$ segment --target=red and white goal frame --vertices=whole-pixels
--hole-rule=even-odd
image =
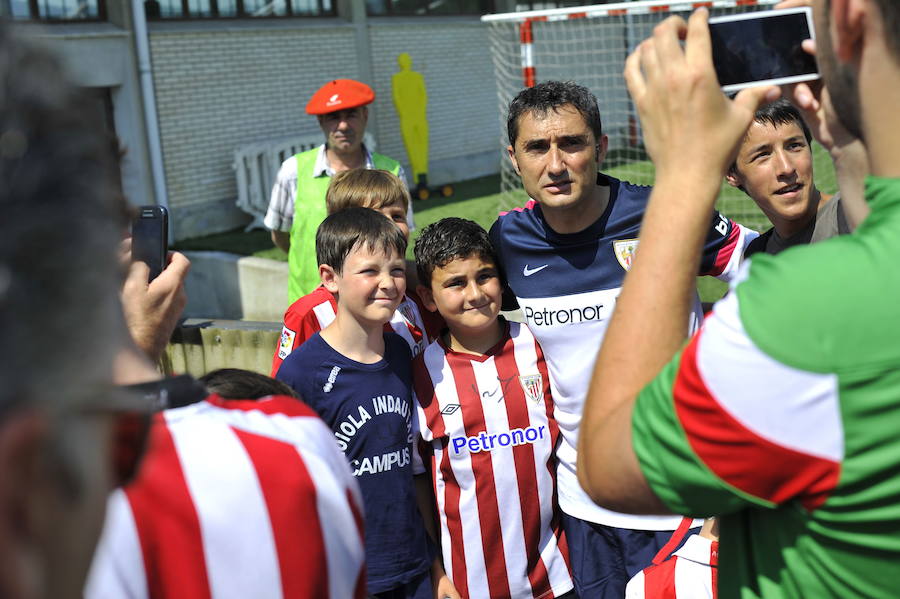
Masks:
[[[507,146],[506,113],[509,102],[522,89],[543,80],[572,80],[585,86],[597,96],[604,130],[610,140],[610,151],[603,170],[633,183],[653,184],[652,166],[644,154],[639,121],[627,92],[622,74],[625,58],[642,40],[650,36],[655,25],[674,13],[685,16],[697,8],[707,7],[714,16],[769,9],[780,0],[702,0],[687,2],[652,0],[484,15],[481,20],[488,25],[498,96],[502,148]],[[740,191],[724,187],[719,208],[731,217],[751,226],[769,226],[753,202]],[[504,209],[521,203],[520,182],[506,157],[502,161],[501,176],[503,196],[500,207]],[[822,191],[832,192],[830,160],[819,151],[816,162],[817,174],[823,173]]]

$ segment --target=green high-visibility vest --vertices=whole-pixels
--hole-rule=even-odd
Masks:
[[[290,233],[289,270],[289,302],[291,303],[315,289],[320,283],[315,244],[315,238],[318,227],[327,215],[325,196],[331,177],[326,175],[312,176],[318,154],[319,147],[295,155],[297,166],[297,188],[295,197],[294,216]],[[374,167],[397,175],[401,166],[398,162],[390,158],[376,153],[372,153]]]

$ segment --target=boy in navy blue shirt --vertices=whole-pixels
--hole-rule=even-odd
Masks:
[[[412,457],[411,351],[405,341],[396,333],[384,331],[383,325],[390,320],[405,294],[405,261],[406,239],[400,230],[382,214],[367,208],[350,208],[331,215],[320,225],[315,242],[322,284],[337,297],[336,319],[286,358],[275,377],[289,384],[328,423],[358,482],[364,499],[368,593],[380,599],[431,599],[430,556],[413,486]]]

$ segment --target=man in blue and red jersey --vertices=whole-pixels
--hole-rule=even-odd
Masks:
[[[626,515],[600,508],[582,491],[575,474],[576,452],[582,408],[594,361],[626,273],[637,248],[640,227],[651,188],[623,182],[599,172],[609,143],[602,130],[597,100],[589,90],[574,83],[549,81],[521,91],[510,104],[508,116],[509,155],[532,201],[525,208],[500,215],[490,232],[513,292],[529,326],[543,348],[555,387],[556,416],[563,437],[558,452],[558,491],[578,595],[588,597],[622,597],[628,579],[647,566],[680,522],[679,517]],[[736,269],[746,244],[757,235],[710,209],[708,227],[699,272],[727,279]],[[694,307],[689,324],[693,330],[701,318],[700,303],[694,293]],[[635,339],[636,344],[653,340]]]

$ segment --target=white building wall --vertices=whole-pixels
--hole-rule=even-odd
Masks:
[[[223,231],[245,223],[247,217],[235,207],[236,189],[232,163],[234,149],[249,143],[320,131],[315,118],[304,113],[305,104],[314,91],[330,78],[357,77],[358,72],[352,27],[348,25],[293,27],[252,23],[242,26],[225,26],[221,23],[203,23],[198,25],[170,24],[167,31],[156,25],[150,36],[155,88],[170,205],[176,239]]]
[[[232,160],[234,149],[249,143],[319,132],[316,119],[304,112],[306,101],[323,83],[336,78],[362,78],[364,60],[370,65],[377,99],[371,111],[369,130],[376,139],[378,151],[409,165],[391,95],[391,76],[398,70],[396,56],[407,51],[413,59],[413,69],[424,74],[429,95],[430,147],[430,184],[441,184],[499,172],[496,92],[486,28],[474,16],[418,19],[369,19],[367,28],[372,56],[357,56],[356,26],[340,18],[319,22],[285,20],[271,21],[151,23],[150,39],[154,81],[169,200],[175,240],[232,229],[249,221],[234,205],[237,194]]]

